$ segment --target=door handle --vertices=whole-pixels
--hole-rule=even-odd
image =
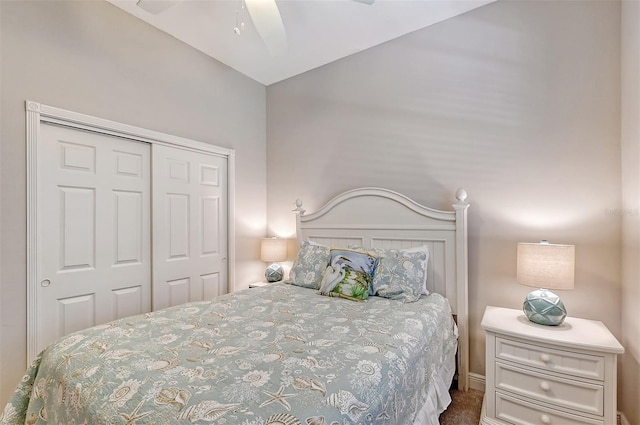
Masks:
[[[45,279],[41,281],[41,286],[46,287],[48,287],[51,283],[52,282],[48,279]]]

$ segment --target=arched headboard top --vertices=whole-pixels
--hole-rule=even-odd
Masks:
[[[301,199],[297,199],[295,212],[299,213],[302,221],[305,222],[317,220],[341,204],[356,198],[365,197],[375,197],[395,202],[419,215],[437,220],[450,221],[455,221],[455,211],[445,211],[432,208],[422,205],[402,194],[388,189],[375,187],[364,187],[346,191],[334,197],[318,210],[310,214],[306,214],[306,210],[303,207],[303,203]],[[468,205],[466,202],[467,194],[464,189],[458,189],[456,196],[458,203]]]

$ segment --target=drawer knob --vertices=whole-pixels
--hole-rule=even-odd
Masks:
[[[542,354],[541,357],[540,356],[542,362],[546,364],[550,362],[551,360],[551,356],[547,354]]]
[[[540,388],[544,391],[546,392],[550,391],[551,387],[549,383],[546,381],[542,381],[540,384]]]
[[[551,418],[547,415],[543,414],[541,417],[541,422],[546,425],[551,424]]]

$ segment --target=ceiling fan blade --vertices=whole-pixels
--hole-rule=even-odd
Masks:
[[[275,0],[245,0],[245,4],[254,26],[265,43],[269,51],[272,56],[282,56],[286,54],[288,49],[286,34],[285,28]]]
[[[136,4],[141,8],[146,11],[153,14],[158,14],[173,6],[181,0],[138,0]]]

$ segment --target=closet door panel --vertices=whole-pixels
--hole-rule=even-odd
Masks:
[[[213,273],[212,274],[202,275],[201,278],[202,279],[203,297],[205,299],[209,299],[217,296],[226,293],[226,287],[223,286],[220,280],[220,273]]]
[[[227,182],[227,158],[210,154],[158,145],[152,147],[153,165],[153,216],[154,230],[153,253],[153,309],[155,310],[188,301],[199,301],[227,292],[227,209],[228,205]]]
[[[60,196],[60,208],[58,213],[60,238],[60,265],[57,271],[67,271],[93,268],[95,264],[96,247],[95,242],[95,228],[96,224],[95,209],[95,188],[67,187],[62,186],[58,188]]]
[[[201,251],[201,256],[210,255],[214,256],[220,254],[220,236],[219,232],[222,225],[220,221],[220,217],[221,213],[220,204],[221,201],[219,197],[202,197],[201,202],[202,238]]]
[[[188,193],[167,193],[165,199],[164,206],[165,210],[165,220],[159,222],[157,227],[163,227],[167,230],[166,259],[168,261],[176,261],[189,258],[190,238],[190,197]],[[155,231],[164,233],[162,228]],[[163,212],[158,212],[159,216]]]
[[[142,306],[150,304],[148,300],[143,300],[143,291],[142,289],[143,285],[139,285],[133,287],[116,289],[112,291],[113,309],[113,316],[119,318],[132,316],[141,313]]]
[[[37,287],[36,343],[38,352],[55,339],[68,333],[122,317],[149,311],[151,294],[150,215],[150,148],[148,144],[63,126],[42,124],[37,145],[38,171],[38,206],[37,211],[39,234],[38,252],[40,281]]]
[[[139,192],[118,191],[113,191],[113,198],[115,214],[114,245],[114,249],[113,262],[114,266],[119,266],[126,267],[130,265],[136,265],[141,264],[143,257],[142,247],[146,245],[143,236],[145,233],[143,227],[147,221],[143,215],[143,193]]]

